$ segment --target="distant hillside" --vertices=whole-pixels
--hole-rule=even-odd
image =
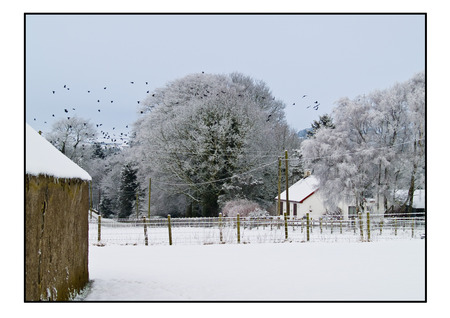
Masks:
[[[305,139],[307,136],[307,132],[312,130],[311,128],[308,128],[298,131],[298,133],[297,133],[300,138]]]

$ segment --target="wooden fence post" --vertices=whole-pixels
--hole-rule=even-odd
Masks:
[[[237,217],[237,241],[239,245],[240,242],[240,216],[238,212]]]
[[[172,238],[171,223],[171,217],[169,213],[168,218],[168,225],[169,241],[169,245],[172,245]]]
[[[285,231],[285,240],[289,239],[288,238],[288,225],[287,218],[287,214],[285,211],[284,215]]]
[[[382,230],[384,221],[383,223],[383,219],[381,219],[380,224],[380,237],[382,234]]]
[[[363,238],[363,228],[362,217],[362,213],[360,212],[358,212],[358,216],[360,229],[360,237],[361,241],[365,240]]]
[[[330,229],[332,235],[333,233],[333,220],[331,217],[330,222]]]
[[[311,240],[310,239],[310,224],[309,213],[306,213],[306,227],[307,241]]]
[[[320,233],[322,234],[323,233],[322,228],[322,217],[319,218]]]
[[[219,213],[219,227],[220,239],[220,243],[223,243],[222,225],[222,213]]]
[[[414,222],[415,224],[415,220],[413,217],[411,224],[411,238],[414,238],[414,229],[415,225]]]
[[[101,215],[98,215],[98,242],[102,241],[101,240]]]
[[[394,231],[396,237],[397,235],[397,218],[394,218]]]
[[[148,241],[147,228],[147,224],[146,219],[147,218],[143,217],[144,229],[144,234],[145,246],[148,246]]]
[[[370,241],[370,214],[368,211],[366,215],[367,219],[367,241],[371,242]]]
[[[340,219],[340,234],[342,234],[342,219]]]

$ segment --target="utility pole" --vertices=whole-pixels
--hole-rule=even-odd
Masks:
[[[278,195],[277,212],[277,216],[280,216],[281,210],[280,212],[281,206],[281,157],[278,157]]]
[[[285,168],[286,186],[286,212],[288,217],[290,217],[290,210],[289,195],[289,191],[288,174],[288,152],[289,151],[285,150]]]
[[[138,193],[136,193],[136,220],[138,220],[139,216],[139,204],[138,199],[139,201]]]
[[[151,178],[149,178],[149,190],[148,205],[148,218],[150,221],[150,210],[151,194]]]

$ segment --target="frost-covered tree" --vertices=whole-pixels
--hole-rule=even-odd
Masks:
[[[334,207],[340,201],[355,202],[358,210],[364,208],[364,197],[375,197],[379,208],[385,211],[392,207],[398,189],[409,189],[408,198],[404,205],[411,209],[414,190],[423,186],[424,170],[425,104],[424,93],[425,85],[423,73],[419,73],[407,82],[398,84],[386,90],[378,91],[353,99],[343,98],[338,101],[333,113],[335,128],[319,129],[315,135],[302,144],[303,154],[321,181],[321,189],[326,195],[330,207]]]
[[[219,210],[219,197],[227,194],[236,177],[256,168],[252,176],[260,181],[251,184],[256,188],[262,183],[266,184],[268,167],[263,167],[265,163],[275,160],[278,152],[298,146],[298,139],[295,133],[287,128],[283,112],[284,104],[273,97],[265,83],[237,73],[229,75],[193,74],[169,83],[165,87],[154,90],[142,103],[142,117],[135,123],[134,155],[140,166],[140,175],[143,179],[151,176],[157,187],[166,193],[158,196],[175,195],[185,196],[184,210],[197,211],[191,213],[207,216],[217,215]],[[276,171],[272,186],[276,190]],[[270,192],[262,186],[261,192]],[[272,169],[277,167],[275,162]]]
[[[77,164],[81,164],[89,157],[90,145],[95,139],[97,135],[97,132],[93,124],[88,120],[75,116],[58,120],[53,124],[52,129],[45,137],[59,150]]]

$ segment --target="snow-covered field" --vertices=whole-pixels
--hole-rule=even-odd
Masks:
[[[189,301],[193,300],[204,301],[335,301],[423,301],[425,297],[425,240],[417,239],[396,240],[373,242],[332,243],[328,242],[296,243],[233,244],[215,245],[131,246],[107,245],[102,247],[90,245],[89,265],[91,285],[77,300],[96,301]]]

